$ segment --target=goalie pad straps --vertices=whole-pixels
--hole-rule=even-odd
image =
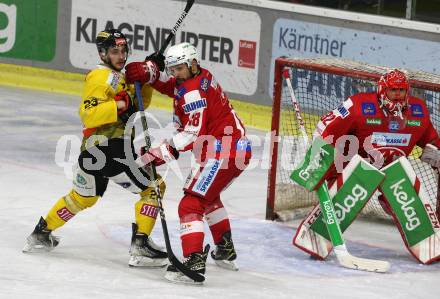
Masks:
[[[436,216],[435,209],[431,205],[427,194],[406,157],[402,157],[382,169],[386,173],[386,178],[380,188],[391,209],[392,216],[399,230],[406,247],[417,260],[424,264],[428,264],[440,259],[440,226],[439,221]]]
[[[384,173],[378,170],[363,159],[357,154],[349,163],[329,190],[330,197],[332,200],[337,218],[342,232],[348,228],[377,189],[384,178]],[[318,204],[300,225],[293,240],[293,244],[308,253],[319,259],[325,259],[332,249],[332,243],[320,208]]]

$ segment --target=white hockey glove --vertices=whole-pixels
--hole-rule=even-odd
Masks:
[[[423,150],[423,151],[422,155],[420,159],[425,162],[431,165],[433,167],[438,169],[436,170],[440,170],[440,150],[435,146],[431,144],[427,144]]]

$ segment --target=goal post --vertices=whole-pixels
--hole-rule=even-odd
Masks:
[[[302,158],[302,149],[299,144],[300,133],[292,103],[282,73],[287,68],[291,75],[291,81],[295,94],[300,106],[307,134],[311,137],[316,125],[321,117],[336,108],[348,97],[359,92],[370,92],[376,90],[377,82],[380,76],[393,68],[339,59],[299,59],[279,58],[275,60],[273,91],[273,100],[271,130],[270,167],[268,171],[268,180],[266,214],[266,219],[271,220],[279,219],[284,220],[303,217],[319,202],[314,192],[308,192],[290,179],[290,175]],[[440,127],[440,75],[423,72],[406,70],[410,81],[410,94],[426,101],[434,127],[439,131]],[[428,165],[420,160],[421,149],[416,146],[409,159],[429,196],[432,206],[437,206],[437,195],[440,195],[440,187],[438,183],[438,174]],[[390,219],[381,207],[376,193],[363,210],[362,215],[386,219]]]

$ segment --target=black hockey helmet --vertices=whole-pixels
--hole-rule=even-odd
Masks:
[[[124,34],[120,31],[116,29],[108,29],[110,30],[106,30],[99,32],[96,38],[96,45],[99,53],[105,55],[110,47],[112,47],[125,46],[127,54],[129,52],[129,48],[127,40]]]
[[[124,47],[126,52],[124,65],[127,60],[129,53],[129,46],[126,38],[124,34],[120,31],[116,29],[110,29],[99,32],[96,38],[96,44],[101,60],[108,65],[114,69],[120,71],[120,69],[115,67],[112,63],[108,56],[108,52],[109,48],[116,47]]]

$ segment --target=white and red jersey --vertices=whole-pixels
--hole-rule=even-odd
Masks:
[[[322,117],[315,132],[315,136],[320,135],[336,146],[340,137],[351,135],[359,140],[358,147],[358,153],[365,158],[372,158],[372,164],[376,161],[381,154],[383,158],[383,165],[389,164],[395,159],[401,156],[408,156],[416,145],[423,148],[428,142],[440,148],[440,141],[439,136],[430,119],[429,112],[424,101],[418,98],[413,97],[409,97],[409,104],[407,109],[404,113],[406,116],[405,126],[403,121],[400,123],[385,116],[382,110],[379,106],[376,93],[360,93],[350,97],[340,106],[326,115]],[[345,143],[345,149],[347,152],[347,146],[358,146],[355,144],[349,144]]]
[[[159,79],[152,85],[155,89],[162,93],[174,98],[174,121],[177,126],[177,134],[171,139],[175,147],[178,151],[197,150],[201,150],[201,158],[204,159],[207,154],[212,157],[218,157],[221,152],[222,157],[235,157],[237,151],[245,151],[250,153],[250,145],[245,136],[245,129],[241,121],[237,116],[230,103],[227,96],[222,89],[213,76],[208,70],[201,68],[200,73],[178,85],[176,79],[167,75],[165,72],[161,72]]]

